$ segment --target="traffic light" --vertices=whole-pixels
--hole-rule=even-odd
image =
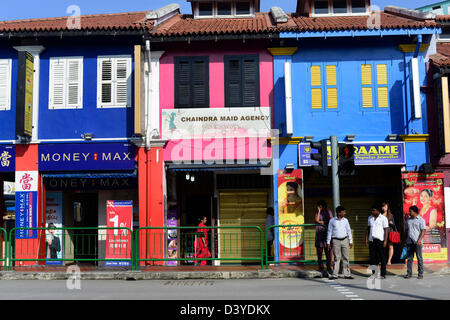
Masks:
[[[318,142],[310,142],[310,147],[313,149],[317,149],[319,153],[311,153],[311,160],[319,161],[318,162],[318,164],[313,166],[314,170],[315,170],[319,172],[324,176],[328,176],[328,166],[327,145],[327,139],[325,139]]]
[[[343,144],[339,144],[339,174],[342,176],[350,176],[355,174],[355,148],[352,144],[348,144],[342,143]]]

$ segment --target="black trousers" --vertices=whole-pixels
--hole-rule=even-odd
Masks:
[[[374,240],[369,242],[370,264],[378,266],[379,263],[381,263],[381,271],[380,275],[382,276],[386,276],[386,265],[387,263],[386,250],[383,246],[384,242],[380,240],[376,239],[372,239]]]

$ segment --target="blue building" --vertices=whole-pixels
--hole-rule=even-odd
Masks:
[[[389,201],[398,227],[402,226],[402,171],[417,171],[425,163],[429,162],[426,96],[421,88],[427,85],[425,62],[428,56],[433,50],[434,35],[441,31],[434,23],[409,10],[391,7],[382,12],[371,12],[369,1],[298,1],[297,14],[288,18],[285,27],[281,27],[279,46],[269,49],[274,54],[274,90],[275,104],[274,127],[280,129],[279,170],[274,179],[274,186],[279,185],[279,174],[284,174],[291,169],[303,169],[303,217],[281,217],[282,200],[275,191],[276,223],[281,224],[288,220],[307,223],[315,223],[314,216],[317,209],[317,201],[324,198],[331,208],[332,201],[331,178],[321,176],[311,168],[309,142],[337,136],[339,141],[353,143],[357,151],[357,167],[355,176],[340,177],[341,204],[347,208],[348,218],[352,227],[355,245],[351,252],[351,261],[368,261],[368,252],[364,243],[366,227],[371,205],[376,202]],[[315,260],[314,230],[306,230],[304,243],[307,260]]]

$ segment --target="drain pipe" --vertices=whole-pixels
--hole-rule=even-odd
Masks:
[[[413,56],[411,60],[411,68],[413,83],[413,87],[414,109],[414,117],[419,120],[422,116],[421,100],[420,83],[419,78],[420,74],[419,71],[418,56],[422,42],[422,35],[418,35],[416,48]]]
[[[147,93],[146,114],[146,149],[149,150],[150,148],[151,130],[151,122],[150,124],[151,116],[151,85],[150,81],[151,77],[151,51],[150,40],[146,40],[145,45],[145,51],[147,63],[148,67],[146,75],[147,79]]]

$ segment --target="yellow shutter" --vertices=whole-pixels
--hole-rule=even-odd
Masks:
[[[336,86],[337,84],[336,66],[334,65],[328,65],[326,66],[327,78],[327,86]]]
[[[315,109],[321,109],[322,107],[322,98],[321,89],[312,89],[312,108]]]
[[[373,107],[373,105],[372,100],[373,102],[372,93],[372,88],[370,87],[363,87],[362,89],[362,93],[363,107],[365,108],[369,108]]]
[[[313,65],[315,66],[311,66],[311,86],[321,86],[321,67],[317,65]]]
[[[328,88],[327,91],[327,98],[328,108],[333,109],[337,108],[338,107],[337,96],[337,88]]]
[[[388,106],[388,88],[386,87],[379,87],[378,90],[378,107],[381,108],[387,108]]]
[[[388,84],[387,79],[387,65],[385,64],[377,64],[377,81],[378,85],[386,85]]]
[[[362,85],[371,85],[372,83],[372,74],[371,65],[361,65],[361,71],[362,81]]]

